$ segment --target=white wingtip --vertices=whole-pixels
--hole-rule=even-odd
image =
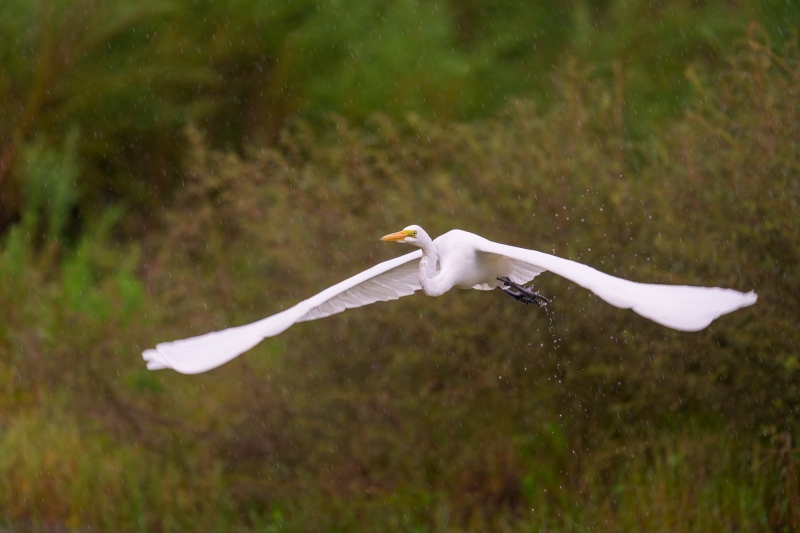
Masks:
[[[704,329],[721,316],[756,303],[757,299],[755,292],[744,293],[730,289],[713,287],[675,286],[651,285],[639,284],[637,291],[637,302],[632,308],[635,312],[660,324],[681,331],[698,331]]]
[[[155,370],[169,368],[184,374],[195,374],[210,370],[226,363],[258,344],[264,337],[257,323],[245,326],[237,327],[210,333],[191,338],[158,344],[154,349],[145,350],[142,355],[147,364],[148,369]]]
[[[162,356],[154,349],[148,349],[143,352],[142,355],[146,363],[149,370],[157,370],[169,368]]]
[[[204,372],[225,364],[258,344],[266,337],[272,336],[285,330],[304,312],[304,308],[295,307],[272,316],[250,324],[226,329],[190,338],[157,344],[155,348],[146,350],[142,354],[149,370],[157,370],[169,368],[184,374],[195,374]]]
[[[756,303],[758,298],[756,293],[754,291],[750,291],[744,295],[742,307],[744,307],[752,305]]]

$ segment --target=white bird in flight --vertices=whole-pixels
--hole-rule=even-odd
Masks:
[[[142,353],[150,370],[170,368],[185,374],[201,373],[216,368],[252,348],[265,338],[277,335],[296,323],[321,318],[378,301],[394,300],[422,289],[428,296],[439,296],[453,288],[487,290],[500,289],[519,301],[545,306],[549,300],[523,285],[545,271],[551,271],[591,291],[610,304],[623,309],[629,309],[664,326],[683,331],[699,331],[720,316],[755,303],[758,297],[754,292],[744,293],[732,289],[639,283],[617,278],[582,264],[537,251],[496,243],[474,234],[460,230],[453,230],[433,240],[420,226],[412,225],[400,231],[384,236],[380,240],[411,244],[420,250],[384,262],[343,281],[288,309],[253,323],[176,341],[162,343]]]

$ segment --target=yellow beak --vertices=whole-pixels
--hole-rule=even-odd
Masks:
[[[380,240],[383,241],[402,241],[412,233],[408,230],[401,230],[401,231],[383,236]]]

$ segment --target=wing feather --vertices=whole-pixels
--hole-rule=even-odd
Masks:
[[[586,265],[541,252],[496,243],[476,236],[476,248],[481,252],[501,255],[511,260],[514,265],[515,274],[524,277],[545,271],[551,271],[591,291],[605,301],[619,308],[631,309],[640,315],[667,327],[683,331],[697,331],[703,329],[720,316],[755,303],[758,297],[754,292],[744,293],[732,289],[678,285],[647,284],[629,281],[606,274]],[[520,261],[534,267],[528,270],[516,266]]]
[[[286,310],[256,322],[206,334],[191,338],[158,344],[156,348],[143,351],[143,356],[150,370],[170,368],[185,374],[193,374],[207,371],[227,362],[255,346],[265,338],[277,335],[296,323],[326,317],[346,310],[380,301],[394,300],[411,294],[420,289],[417,260],[421,258],[421,251],[417,250],[403,256],[384,262],[341,282]]]

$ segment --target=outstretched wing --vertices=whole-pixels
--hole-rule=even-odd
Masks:
[[[352,308],[370,304],[375,302],[392,300],[409,295],[420,289],[417,260],[421,258],[421,251],[416,251],[379,264],[331,287],[289,309],[253,323],[210,333],[191,338],[158,344],[155,348],[143,351],[143,356],[150,370],[170,368],[185,374],[201,373],[226,363],[254,346],[264,339],[281,333],[295,323],[325,317]]]
[[[755,303],[758,297],[754,292],[744,293],[735,290],[716,287],[705,287],[638,283],[614,277],[582,264],[537,251],[500,244],[478,237],[475,246],[480,252],[501,255],[515,262],[525,262],[536,268],[553,272],[591,291],[610,304],[623,309],[629,309],[664,326],[683,331],[697,331],[703,329],[720,316]]]

